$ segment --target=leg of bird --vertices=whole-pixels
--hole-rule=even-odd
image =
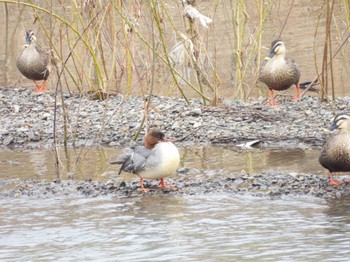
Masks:
[[[36,86],[36,90],[33,92],[39,92],[41,86],[34,80],[32,81],[34,82]]]
[[[40,92],[46,91],[47,89],[46,90],[46,85],[47,81],[45,80],[44,80],[40,87]]]
[[[45,86],[47,81],[45,79],[41,85],[39,85],[35,80],[34,82],[36,86],[36,90],[33,91],[35,92],[42,92],[47,90]]]
[[[161,180],[159,184],[158,183],[158,187],[160,187],[164,189],[165,188],[170,188],[175,186],[172,184],[165,184],[164,178],[161,178]]]
[[[343,184],[343,182],[338,181],[333,178],[333,175],[330,171],[328,175],[330,180],[329,179],[329,184],[331,185],[335,185],[337,186]]]
[[[293,98],[292,101],[296,101],[300,99],[301,97],[300,85],[299,82],[296,86],[296,89],[297,93],[296,97]]]
[[[141,176],[140,178],[140,188],[137,190],[141,190],[145,192],[149,192],[151,190],[149,188],[145,188],[143,182],[144,180]]]
[[[269,96],[270,100],[269,105],[272,106],[277,106],[278,104],[275,100],[274,102],[273,90],[271,89],[269,89]]]

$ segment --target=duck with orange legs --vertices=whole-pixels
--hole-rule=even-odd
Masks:
[[[147,132],[144,141],[144,145],[127,149],[125,153],[120,156],[115,160],[110,163],[113,164],[120,164],[121,166],[119,173],[120,175],[122,171],[138,175],[140,178],[140,189],[144,191],[149,191],[149,189],[144,186],[144,179],[160,179],[159,187],[163,189],[174,186],[171,184],[165,184],[164,179],[174,174],[180,163],[180,155],[178,150],[172,142],[166,139],[164,133],[163,133],[156,129],[152,129]]]
[[[45,87],[47,80],[49,76],[49,58],[50,60],[49,52],[38,46],[37,43],[36,37],[33,31],[30,30],[25,33],[25,42],[24,49],[17,59],[16,64],[19,71],[27,78],[34,81],[36,88],[35,92],[41,92],[46,91],[46,87]],[[40,84],[36,81],[44,81]]]

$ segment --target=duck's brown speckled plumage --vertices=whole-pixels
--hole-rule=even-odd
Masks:
[[[331,180],[333,180],[332,173],[337,172],[350,172],[350,116],[346,114],[339,114],[334,118],[332,126],[331,125],[330,130],[334,130],[330,135],[326,141],[321,151],[319,158],[319,163],[325,168],[329,170]]]
[[[274,90],[278,91],[285,90],[289,88],[293,85],[297,86],[298,96],[300,96],[299,82],[300,76],[300,71],[298,66],[293,59],[285,57],[286,51],[284,44],[281,40],[274,40],[271,44],[271,46],[269,54],[262,64],[259,76],[259,81],[267,85],[271,92]]]
[[[36,39],[33,31],[26,31],[26,44],[24,49],[17,59],[16,64],[18,69],[25,77],[34,81],[47,80],[49,75],[49,66],[48,68],[49,60],[49,56],[48,52],[44,51],[43,49],[36,45]]]

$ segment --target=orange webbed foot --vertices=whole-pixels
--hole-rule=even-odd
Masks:
[[[143,181],[145,180],[141,177],[140,178],[140,188],[136,189],[139,191],[148,192],[151,190],[148,188],[144,187]]]
[[[174,185],[172,184],[165,184],[164,178],[163,177],[158,185],[158,187],[165,189],[166,188],[174,188]]]
[[[147,188],[143,186],[139,188],[136,190],[146,192],[150,192],[151,189]]]
[[[344,182],[339,181],[332,179],[334,180],[330,180],[329,183],[331,185],[338,186],[344,184]]]
[[[43,92],[47,90],[45,86],[47,81],[45,80],[40,86],[35,80],[34,82],[36,86],[36,90],[33,91],[36,92]]]
[[[345,183],[349,183],[347,182],[349,181],[345,182],[338,181],[333,178],[333,174],[331,173],[328,174],[329,178],[329,184],[332,185],[337,186],[341,185]]]
[[[269,89],[269,91],[268,95],[270,99],[269,103],[268,103],[264,105],[271,106],[275,106],[279,105],[274,99],[273,90],[271,89]]]
[[[295,96],[297,97],[295,97],[290,100],[294,102],[300,100],[301,97]]]
[[[267,106],[277,106],[280,104],[276,102],[277,101],[272,100],[270,101],[264,105]]]

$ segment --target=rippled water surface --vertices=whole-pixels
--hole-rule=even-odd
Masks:
[[[243,170],[252,173],[266,171],[275,171],[325,174],[325,170],[319,165],[318,160],[319,150],[287,149],[252,149],[242,150],[236,147],[223,147],[217,146],[203,147],[199,147],[180,148],[181,160],[180,166],[202,170],[220,170],[222,169],[233,172],[239,172]],[[107,177],[114,177],[119,170],[119,166],[111,166],[108,163],[122,153],[122,149],[106,148],[100,148],[96,149],[88,148],[83,149],[69,150],[68,154],[60,151],[60,172],[63,179],[67,178],[67,174],[74,174],[76,179],[104,179]],[[55,167],[55,159],[52,151],[48,150],[29,150],[25,151],[0,151],[0,161],[2,176],[3,179],[29,178],[52,179],[56,178]]]
[[[308,197],[287,197],[275,200],[225,194],[215,194],[188,196],[160,195],[150,195],[146,193],[140,197],[118,199],[110,197],[92,198],[68,198],[62,197],[42,199],[21,198],[17,199],[0,199],[0,260],[39,261],[75,261],[79,259],[100,261],[276,261],[348,261],[350,254],[350,202],[345,200],[330,201]],[[251,172],[258,172],[276,170],[288,172],[326,173],[317,163],[318,150],[242,150],[218,147],[196,147],[188,149],[181,149],[182,166],[206,170],[211,169],[227,169],[235,173],[243,169]],[[2,151],[0,155],[2,179],[28,178],[43,179],[54,179],[53,164],[53,157],[50,151]],[[108,148],[90,150],[81,155],[81,151],[69,151],[69,162],[62,153],[61,159],[65,172],[69,169],[77,174],[76,179],[90,178],[102,180],[109,179],[108,173],[114,177],[116,169],[106,163],[121,151]],[[77,161],[79,155],[83,161]]]
[[[175,197],[167,195],[155,196],[145,195],[139,198],[114,199],[110,198],[76,199],[52,199],[30,200],[24,199],[0,200],[1,221],[0,226],[0,260],[19,259],[25,261],[52,260],[67,261],[85,260],[116,261],[231,261],[237,260],[261,261],[348,261],[350,254],[350,202],[326,202],[320,199],[308,198],[273,200],[246,198],[239,198],[227,195],[216,195]]]

